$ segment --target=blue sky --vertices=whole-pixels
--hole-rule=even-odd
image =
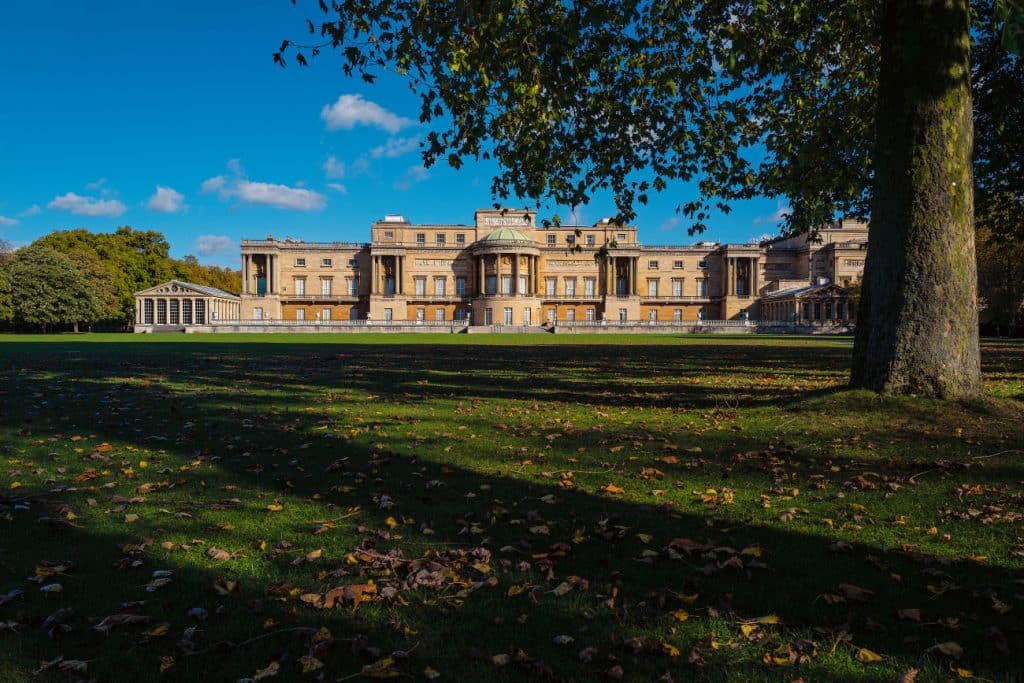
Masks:
[[[337,57],[327,51],[308,68],[274,66],[270,56],[284,38],[304,39],[306,14],[315,10],[315,4],[284,1],[107,0],[100,2],[5,0],[0,11],[0,40],[5,57],[0,73],[0,238],[19,246],[55,229],[83,228],[108,232],[120,225],[163,231],[176,257],[194,253],[204,262],[238,267],[238,240],[244,237],[290,236],[311,241],[368,239],[370,222],[388,213],[402,213],[416,223],[471,223],[473,211],[494,203],[488,190],[494,166],[469,163],[458,172],[440,164],[424,170],[415,144],[426,130],[416,122],[419,102],[399,78],[384,78],[372,86],[342,75]],[[640,208],[636,223],[644,244],[671,244],[696,242],[673,209],[695,193],[679,183]],[[784,203],[768,199],[746,202],[714,221],[703,239],[741,241],[775,231]],[[578,210],[581,223],[589,224],[613,212],[610,197],[600,197]],[[549,207],[541,214],[567,216],[567,208]]]

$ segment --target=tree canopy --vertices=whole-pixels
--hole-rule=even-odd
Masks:
[[[24,324],[41,326],[45,330],[48,326],[64,324],[76,324],[97,319],[98,311],[95,288],[68,257],[48,248],[34,245],[18,250],[6,269],[10,284],[14,320]]]
[[[129,321],[134,313],[134,292],[173,278],[216,287],[229,291],[240,291],[240,273],[227,268],[201,265],[193,255],[177,261],[169,256],[170,245],[161,232],[137,230],[128,226],[122,226],[112,233],[94,233],[82,228],[53,232],[37,240],[34,244],[52,249],[66,255],[94,287],[99,301],[99,319]]]

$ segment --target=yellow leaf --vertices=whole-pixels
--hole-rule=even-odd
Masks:
[[[324,663],[315,657],[310,655],[306,655],[299,658],[299,662],[302,668],[302,673],[308,673],[319,669],[323,667]]]
[[[385,523],[391,530],[399,526],[399,522],[392,516],[386,518]]]
[[[959,678],[964,678],[966,679],[975,677],[972,671],[967,669],[961,668],[956,668],[956,672]]]
[[[140,469],[144,469],[148,468],[149,464],[147,460],[143,460],[139,461],[138,466]]]
[[[625,489],[610,483],[609,483],[599,489],[601,492],[614,495],[624,493]]]
[[[873,663],[881,661],[885,658],[884,657],[866,648],[857,648],[855,654],[855,659],[860,662],[865,663]]]
[[[274,511],[274,512],[283,510],[283,506],[279,503],[272,503],[266,506],[267,511]]]
[[[675,620],[679,622],[683,622],[687,620],[689,616],[688,612],[683,609],[678,609],[670,613]]]
[[[15,481],[10,484],[10,488],[12,489],[16,489],[21,487],[22,485],[19,481]]]
[[[253,678],[254,681],[263,680],[267,678],[274,677],[279,673],[280,665],[277,661],[273,661],[264,669],[257,671]]]
[[[954,658],[959,659],[963,654],[963,649],[959,644],[953,641],[948,641],[933,646],[926,651],[931,651],[936,650],[942,654]]]
[[[679,649],[673,645],[669,643],[663,641],[659,643],[661,651],[671,657],[678,657],[680,653]]]
[[[394,659],[390,657],[386,657],[373,663],[363,666],[361,670],[361,675],[371,678],[379,679],[390,678],[396,678],[402,676],[401,672],[393,667]]]

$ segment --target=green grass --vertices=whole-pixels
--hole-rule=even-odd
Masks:
[[[920,681],[971,675],[999,681],[1024,679],[1021,635],[1024,606],[1024,343],[990,340],[984,346],[987,400],[966,405],[845,390],[849,338],[559,335],[175,335],[0,336],[0,595],[19,588],[25,594],[0,607],[0,680],[21,681],[54,657],[87,661],[87,676],[102,680],[236,680],[278,663],[278,680],[358,678],[362,668],[397,652],[392,669],[419,681],[428,667],[447,680],[590,680],[621,666],[624,680],[652,680],[669,671],[675,680],[892,680],[914,667]],[[373,581],[378,594],[363,603],[318,610],[300,596]],[[60,593],[43,593],[31,579],[42,561],[73,563],[64,574],[42,580],[63,586]],[[119,611],[146,616],[150,622],[99,632],[93,626]],[[171,570],[171,583],[150,593],[144,587],[156,570]],[[70,629],[50,637],[45,619],[57,613]],[[302,675],[302,656],[315,656],[324,668]],[[81,678],[52,668],[40,674],[45,681]],[[409,586],[420,568],[439,585]],[[958,660],[935,648],[947,642],[963,649]],[[239,591],[221,595],[214,586],[237,580]],[[899,617],[900,609],[920,609],[920,621]],[[166,622],[166,634],[145,638],[144,632]],[[330,636],[317,644],[311,633],[323,626]],[[211,547],[225,550],[230,559],[210,558]]]

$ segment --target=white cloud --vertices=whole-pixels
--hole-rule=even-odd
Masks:
[[[194,249],[199,255],[206,256],[233,253],[238,250],[234,240],[224,235],[201,235],[194,241]]]
[[[414,124],[413,120],[394,114],[375,103],[365,99],[360,94],[346,94],[340,96],[334,104],[323,106],[320,117],[326,122],[328,130],[344,129],[349,130],[358,125],[376,126],[391,133],[395,133],[404,128]]]
[[[391,137],[382,145],[373,148],[370,152],[371,158],[395,158],[419,149],[419,138],[415,136],[408,137]]]
[[[225,177],[221,175],[217,175],[206,180],[201,185],[201,191],[205,193],[220,192],[225,186],[227,181]]]
[[[103,216],[112,217],[119,216],[126,211],[126,206],[118,200],[103,200],[92,197],[80,196],[72,191],[62,196],[57,197],[48,204],[48,208],[67,211],[77,215],[92,216]]]
[[[395,181],[394,186],[397,190],[405,191],[409,190],[413,184],[419,183],[427,180],[430,176],[428,170],[418,165],[408,167],[403,177]]]
[[[216,192],[222,201],[233,197],[247,204],[269,206],[277,208],[304,211],[322,210],[326,204],[326,197],[320,193],[300,187],[291,187],[281,184],[249,181],[242,173],[241,165],[237,159],[233,159],[228,162],[228,167],[232,174],[231,178],[221,175],[211,177],[202,183],[201,188],[204,193]]]
[[[38,214],[42,211],[41,207],[37,204],[33,204],[32,206],[18,214],[21,217],[29,217],[34,216]]]
[[[228,190],[230,194],[249,204],[264,205],[277,208],[304,211],[321,210],[326,204],[326,198],[321,194],[311,190],[289,187],[285,185],[242,180],[232,189]]]
[[[340,179],[345,177],[346,169],[345,164],[337,160],[335,156],[331,154],[322,166],[327,178]]]
[[[680,224],[680,218],[677,216],[672,216],[661,223],[660,228],[663,231],[671,231]]]
[[[754,226],[764,224],[776,225],[779,223],[787,216],[791,213],[791,208],[781,202],[777,202],[777,210],[771,214],[759,216],[755,217],[752,223]]]
[[[341,194],[347,194],[348,191],[345,185],[338,183],[328,183],[327,187]]]
[[[157,186],[154,194],[149,200],[147,206],[151,210],[169,213],[175,213],[179,211],[183,208],[183,204],[184,196],[172,188],[163,186]]]
[[[16,219],[0,215],[0,226],[6,227],[10,227],[18,224],[20,222]]]

